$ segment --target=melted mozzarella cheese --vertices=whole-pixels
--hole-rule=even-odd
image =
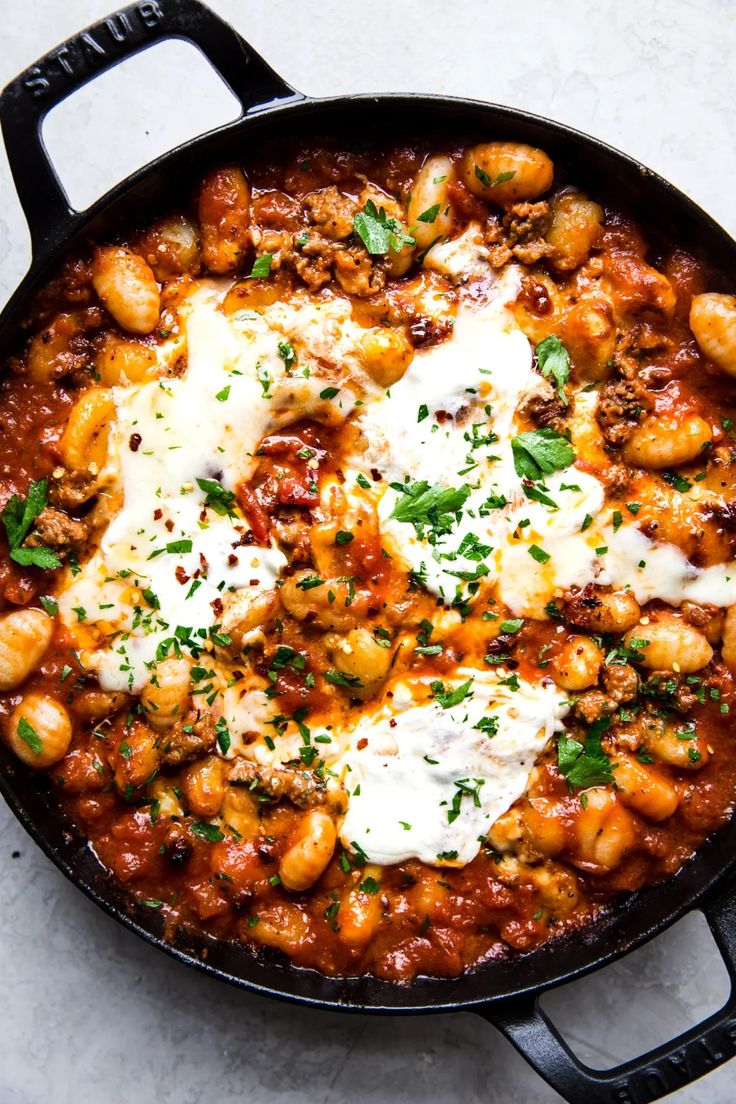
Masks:
[[[346,300],[298,297],[263,314],[248,310],[227,317],[219,307],[228,286],[214,283],[203,285],[181,309],[188,361],[184,374],[115,390],[117,416],[110,435],[109,477],[122,504],[102,537],[99,549],[76,577],[70,577],[60,600],[61,615],[71,627],[93,625],[114,640],[88,657],[104,689],[142,689],[159,646],[180,628],[193,629],[203,639],[239,594],[252,599],[273,587],[287,560],[279,549],[242,543],[247,527],[241,516],[222,516],[204,505],[207,493],[197,480],[215,481],[230,495],[252,470],[254,453],[262,437],[294,419],[294,411],[332,423],[341,420],[354,409],[356,394],[344,384],[332,399],[322,397],[327,379],[333,380],[358,342],[359,329],[350,323]],[[295,318],[311,336],[292,375],[287,371],[278,347],[296,328]],[[140,439],[135,449],[130,448],[133,433]],[[359,375],[357,357],[353,352],[355,378]],[[314,335],[325,332],[322,346]]]
[[[431,679],[394,680],[378,705],[366,706],[359,720],[330,725],[328,732],[315,729],[330,785],[342,783],[348,796],[348,809],[339,833],[346,847],[362,850],[371,862],[387,865],[415,857],[432,864],[443,861],[465,865],[474,858],[489,827],[524,792],[530,769],[553,734],[559,731],[569,707],[567,696],[549,680],[537,685],[509,675],[504,669],[484,670],[460,669],[444,684],[447,692],[471,680],[470,693],[457,705],[444,709],[432,695]],[[302,737],[291,723],[276,742],[266,736],[273,731],[274,706],[262,688],[225,690],[223,711],[232,732],[249,731],[251,742],[246,749],[239,741],[227,754],[246,754],[261,766],[277,767],[299,758]],[[484,718],[494,718],[498,729],[491,735],[476,725]]]
[[[451,338],[418,353],[403,378],[384,396],[375,397],[358,418],[366,448],[353,464],[378,470],[384,481],[367,493],[376,499],[383,537],[392,555],[418,576],[429,589],[448,602],[456,595],[458,579],[471,577],[480,560],[462,554],[470,539],[484,545],[482,587],[495,583],[498,595],[515,615],[544,619],[546,605],[568,587],[594,582],[632,588],[642,604],[656,597],[677,606],[686,599],[722,606],[736,602],[736,563],[698,569],[673,545],[649,540],[632,521],[613,529],[602,482],[576,466],[546,476],[542,490],[554,506],[529,498],[515,466],[511,442],[518,431],[515,417],[521,403],[544,384],[533,368],[530,344],[517,327],[508,305],[518,291],[518,271],[509,267],[484,302],[459,306]],[[393,517],[401,493],[385,485],[409,480],[471,489],[453,531],[431,541],[418,535],[412,525]],[[573,431],[585,453],[596,449],[594,413],[595,395],[577,395]],[[480,449],[473,448],[474,426],[480,436],[492,430],[497,440]],[[467,255],[467,243],[457,242],[458,256],[474,272]],[[488,507],[489,499],[507,505]]]
[[[373,863],[387,865],[415,857],[432,865],[442,861],[469,863],[480,850],[480,841],[497,818],[524,792],[530,769],[554,732],[559,731],[568,707],[564,696],[551,683],[534,685],[519,679],[516,691],[509,687],[507,673],[460,670],[453,677],[453,687],[472,677],[471,693],[457,705],[445,709],[431,697],[430,685],[395,683],[392,695],[375,714],[364,717],[350,735],[350,746],[343,756],[343,778],[351,800],[339,835],[347,847],[357,845]],[[495,717],[497,732],[491,735],[476,726],[480,719]]]
[[[736,564],[720,564],[705,568],[699,568],[692,564],[680,550],[671,544],[653,541],[634,526],[623,526],[615,532],[611,526],[603,529],[607,552],[601,559],[602,569],[598,581],[619,587],[628,586],[642,606],[655,597],[677,607],[685,600],[725,607],[736,603]]]
[[[439,243],[431,247],[426,256],[424,263],[425,267],[448,276],[457,284],[475,277],[488,277],[488,250],[484,244],[482,227],[476,222],[471,222],[463,233],[450,241]]]

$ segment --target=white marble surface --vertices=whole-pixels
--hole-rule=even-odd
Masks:
[[[2,806],[0,860],[0,1104],[196,1104],[205,1099],[260,1104],[418,1104],[463,1101],[467,1104],[551,1104],[558,1099],[489,1026],[470,1014],[405,1020],[312,1014],[233,991],[160,956],[109,920],[62,878]],[[627,149],[690,193],[731,231],[736,231],[736,147],[731,140],[736,96],[736,8],[730,0],[540,0],[466,0],[452,5],[435,0],[375,0],[368,6],[336,0],[212,0],[212,6],[235,25],[292,84],[313,95],[390,90],[434,91],[505,102],[559,118]],[[81,207],[131,169],[180,140],[234,114],[230,98],[184,45],[160,47],[82,93],[48,122],[47,137],[74,201]],[[546,1005],[584,1059],[603,1067],[668,1038],[722,1004],[728,984],[701,917],[693,916],[629,959],[549,997]],[[104,0],[0,0],[0,85],[65,37],[109,11]],[[0,153],[0,299],[7,297],[27,267],[29,243],[4,160]],[[732,1104],[736,1091],[734,1063],[671,1097],[678,1104]]]

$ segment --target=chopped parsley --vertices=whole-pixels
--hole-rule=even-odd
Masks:
[[[216,723],[215,728],[217,743],[220,750],[221,754],[225,755],[229,750],[231,743],[231,739],[228,727],[224,717],[220,717]]]
[[[466,483],[457,488],[443,486],[439,484],[431,485],[425,480],[412,483],[392,483],[391,487],[400,494],[390,517],[399,521],[412,524],[419,538],[423,538],[428,529],[431,541],[442,535],[449,533],[459,518],[461,509],[472,490]]]
[[[37,733],[25,717],[21,717],[17,726],[17,733],[20,738],[31,750],[36,757],[40,754],[43,746],[42,741]]]
[[[291,343],[287,341],[282,341],[278,343],[278,354],[283,361],[286,372],[289,373],[296,362],[296,353]]]
[[[489,737],[496,735],[498,731],[499,723],[498,717],[494,716],[484,716],[472,727],[475,729],[483,732]]]
[[[235,495],[223,487],[218,481],[204,478],[197,478],[196,482],[201,490],[205,492],[204,505],[215,511],[218,515],[234,517],[233,505],[235,501]]]
[[[451,806],[447,813],[448,823],[452,823],[459,817],[461,810],[461,804],[464,797],[471,797],[475,807],[481,807],[480,794],[480,789],[485,783],[485,779],[479,779],[461,779],[454,782],[456,790],[452,800]]]
[[[558,771],[567,778],[570,788],[584,789],[593,786],[610,784],[614,782],[613,765],[601,745],[601,737],[610,725],[610,718],[603,718],[590,726],[584,744],[563,733],[558,739]]]
[[[53,570],[61,565],[60,559],[51,549],[43,547],[30,548],[21,547],[35,519],[47,505],[47,479],[31,482],[25,500],[15,494],[8,500],[1,515],[9,546],[11,559],[22,566],[34,566],[47,570]]]
[[[260,278],[265,279],[270,276],[273,257],[273,253],[263,253],[256,258],[254,262],[250,273],[247,278],[252,279],[256,279]]]
[[[569,353],[559,337],[552,335],[546,338],[537,345],[535,350],[540,370],[545,378],[553,378],[559,397],[564,404],[568,406],[568,400],[564,390],[564,385],[569,380],[571,364]]]
[[[692,482],[674,471],[666,471],[662,473],[662,479],[680,493],[687,493],[693,486]]]
[[[528,551],[529,555],[538,563],[543,564],[550,560],[550,554],[535,544],[529,546]]]
[[[474,169],[476,178],[480,181],[484,188],[492,188],[509,181],[516,175],[516,170],[512,170],[500,173],[496,178],[492,180],[489,174],[476,163]]]
[[[196,821],[191,824],[191,830],[196,837],[204,842],[215,843],[224,839],[224,834],[214,825],[205,821]]]
[[[522,433],[515,437],[511,441],[515,470],[520,477],[535,480],[540,479],[542,475],[569,467],[575,459],[575,451],[568,439],[552,428],[543,428]]]
[[[335,686],[354,688],[359,688],[363,686],[362,682],[357,676],[349,675],[335,669],[330,669],[323,674],[326,681]]]
[[[418,217],[418,221],[423,223],[432,224],[435,222],[440,210],[441,203],[436,203],[421,213]]]
[[[384,207],[377,208],[373,200],[368,200],[362,210],[354,216],[353,223],[354,230],[363,243],[368,253],[372,255],[386,255],[390,251],[399,252],[404,245],[413,246],[416,240],[406,233],[404,228],[398,220],[387,215]]]
[[[432,696],[442,708],[450,708],[459,704],[467,698],[472,696],[472,685],[475,678],[471,677],[465,682],[454,689],[447,689],[441,681],[437,680],[431,683]]]

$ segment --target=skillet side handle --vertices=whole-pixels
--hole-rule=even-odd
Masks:
[[[537,996],[515,998],[477,1010],[497,1027],[541,1076],[570,1104],[648,1104],[685,1086],[736,1055],[736,886],[732,885],[718,897],[704,905],[703,909],[730,976],[732,987],[728,1002],[716,1013],[668,1043],[610,1070],[595,1070],[583,1064],[566,1044],[552,1022],[539,1007]]]
[[[279,102],[304,98],[290,86],[223,20],[198,0],[144,0],[121,9],[59,45],[13,80],[0,95],[0,124],[16,189],[29,226],[34,259],[68,235],[70,221],[75,215],[45,148],[41,130],[44,119],[50,110],[97,75],[158,42],[174,38],[183,39],[197,46],[240,102],[243,113]]]

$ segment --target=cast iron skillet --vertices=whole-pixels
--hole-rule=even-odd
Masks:
[[[0,317],[0,357],[17,344],[21,311],[65,253],[88,239],[112,233],[116,225],[157,208],[165,209],[213,163],[243,158],[266,140],[329,135],[350,145],[357,136],[450,134],[459,141],[509,137],[541,146],[579,182],[611,193],[675,242],[707,256],[719,277],[718,290],[727,290],[736,266],[736,243],[708,216],[668,183],[611,147],[556,123],[508,108],[469,101],[422,96],[390,96],[308,100],[289,86],[226,24],[196,0],[149,0],[122,9],[56,48],[12,82],[0,97],[0,120],[14,180],[31,232],[33,258],[30,270]],[[608,963],[646,941],[694,907],[704,912],[734,983],[736,975],[736,820],[725,826],[670,882],[633,894],[610,915],[575,936],[487,966],[456,980],[421,978],[404,988],[372,978],[333,979],[256,956],[241,946],[187,936],[166,943],[158,916],[139,906],[104,872],[79,834],[62,817],[50,786],[24,769],[3,745],[0,749],[0,790],[24,827],[67,877],[116,920],[179,960],[243,988],[313,1007],[398,1014],[461,1010],[477,1012],[499,1028],[534,1067],[570,1104],[645,1104],[683,1086],[736,1054],[736,988],[721,1010],[684,1034],[635,1060],[608,1071],[595,1071],[580,1063],[537,1004],[542,992]],[[91,78],[132,54],[169,37],[196,44],[237,97],[243,108],[240,119],[182,146],[131,176],[84,213],[72,210],[44,149],[40,127],[48,111]]]

